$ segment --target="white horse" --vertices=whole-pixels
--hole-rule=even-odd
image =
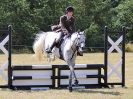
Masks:
[[[64,61],[66,62],[70,69],[69,84],[69,91],[72,91],[72,79],[73,77],[75,81],[74,84],[77,85],[78,85],[78,81],[77,79],[74,71],[75,61],[77,54],[77,47],[81,49],[85,46],[85,37],[86,39],[84,31],[82,32],[76,32],[74,33],[69,37],[65,39],[64,40],[61,44],[60,48],[54,47],[52,51],[52,55],[53,53],[56,57],[60,58],[62,56]],[[61,33],[49,32],[42,32],[38,34],[37,34],[33,47],[34,53],[35,51],[35,56],[39,58],[40,60],[42,56],[46,49],[54,43],[52,42],[58,41],[60,37]],[[60,53],[61,51],[62,55],[60,57]]]

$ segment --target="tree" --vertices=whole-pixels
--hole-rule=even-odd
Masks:
[[[117,31],[117,29],[124,25],[132,29],[133,25],[133,1],[131,0],[5,0],[3,1],[1,0],[0,5],[0,25],[4,25],[11,24],[13,27],[13,44],[15,44],[32,45],[36,33],[41,30],[45,31],[49,31],[51,30],[50,25],[54,25],[59,23],[59,17],[65,13],[65,8],[68,6],[72,6],[75,8],[74,15],[76,19],[76,30],[80,29],[81,31],[84,30],[86,31],[87,35],[86,45],[89,46],[103,46],[103,28],[105,25],[111,28],[116,31]],[[128,40],[133,40],[133,36],[132,31],[128,31]]]

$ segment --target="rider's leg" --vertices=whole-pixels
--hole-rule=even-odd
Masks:
[[[47,53],[52,53],[52,50],[56,44],[55,40],[52,45],[48,48],[46,50]]]
[[[62,44],[64,37],[64,33],[62,32],[60,32],[60,35],[58,40],[57,41],[58,46],[60,46]]]
[[[52,53],[52,50],[55,46],[57,44],[62,41],[60,40],[63,38],[64,34],[63,32],[59,32],[57,36],[58,36],[54,41],[52,45],[47,49],[46,50],[47,53]]]

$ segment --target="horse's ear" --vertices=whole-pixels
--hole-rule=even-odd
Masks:
[[[80,29],[78,29],[77,32],[80,33]]]
[[[83,33],[86,37],[86,31],[84,29]]]
[[[85,34],[85,32],[84,31],[80,31],[81,34]]]

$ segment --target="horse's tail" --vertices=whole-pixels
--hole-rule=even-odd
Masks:
[[[45,41],[46,33],[41,31],[42,32],[39,32],[36,36],[35,41],[33,45],[33,50],[35,54],[35,58],[36,57],[40,60],[41,60],[44,53],[44,47]]]

